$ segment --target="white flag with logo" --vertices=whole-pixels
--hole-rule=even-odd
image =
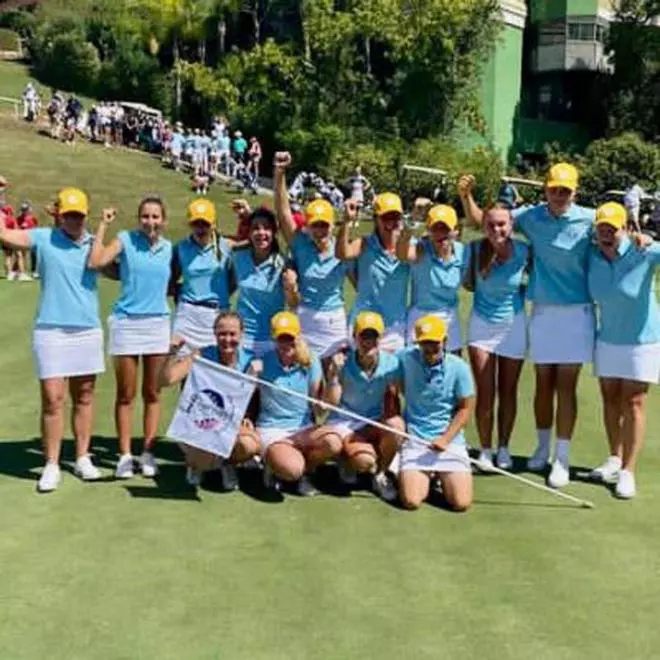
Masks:
[[[255,385],[227,371],[220,370],[214,363],[200,358],[196,358],[178,402],[176,410],[167,432],[167,437],[225,458],[231,455],[243,419],[255,389]]]

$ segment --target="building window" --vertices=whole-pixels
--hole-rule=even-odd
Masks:
[[[568,39],[575,41],[594,41],[596,38],[596,24],[594,23],[568,22]]]

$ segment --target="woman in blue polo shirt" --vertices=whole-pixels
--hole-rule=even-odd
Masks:
[[[103,335],[100,322],[96,272],[89,269],[87,263],[93,239],[85,227],[88,210],[88,199],[84,192],[74,188],[65,188],[58,195],[57,202],[59,223],[57,228],[38,228],[27,231],[6,229],[3,216],[0,212],[0,243],[15,249],[37,249],[39,254],[40,296],[33,334],[33,350],[41,391],[41,424],[46,464],[38,484],[38,491],[52,492],[59,486],[61,475],[59,464],[65,421],[64,405],[68,386],[73,405],[72,425],[76,444],[75,473],[84,480],[97,480],[102,476],[89,457],[93,418],[93,399],[96,375],[104,372]]]
[[[192,231],[190,235],[178,243],[173,249],[172,268],[172,281],[176,288],[175,297],[177,305],[173,323],[172,334],[184,339],[187,346],[193,348],[201,348],[215,343],[214,324],[219,310],[228,309],[230,293],[229,284],[229,260],[230,246],[228,242],[216,235],[216,209],[213,203],[205,199],[197,199],[188,206],[188,223]]]
[[[406,322],[410,269],[408,264],[400,261],[396,255],[396,243],[402,227],[403,209],[400,197],[393,193],[386,192],[375,197],[373,213],[374,229],[369,235],[351,238],[351,229],[358,225],[358,203],[354,200],[347,200],[345,206],[345,217],[339,228],[336,244],[336,256],[343,261],[355,261],[356,298],[350,315],[351,324],[361,311],[373,311],[381,315],[385,324],[385,332],[380,345],[382,350],[395,352],[405,346]]]
[[[399,477],[399,496],[404,507],[413,510],[419,508],[428,495],[432,477],[438,476],[444,497],[451,508],[457,511],[466,511],[472,504],[472,475],[463,431],[474,411],[474,386],[469,366],[461,358],[446,351],[447,329],[445,321],[436,315],[429,315],[419,319],[415,327],[416,346],[408,348],[400,354],[400,378],[406,402],[404,416],[408,433],[417,439],[403,441]]]
[[[134,473],[134,459],[131,452],[132,416],[138,381],[138,367],[141,356],[143,364],[142,394],[144,405],[144,448],[139,460],[143,476],[154,477],[158,472],[153,452],[158,430],[160,411],[159,376],[170,347],[170,314],[167,297],[171,271],[172,243],[161,236],[167,220],[165,206],[159,197],[147,197],[139,204],[138,215],[139,228],[131,231],[121,231],[107,246],[103,245],[107,227],[114,218],[105,218],[99,226],[89,258],[90,268],[101,269],[119,258],[120,295],[114,304],[108,323],[110,334],[110,354],[114,357],[117,388],[115,406],[115,419],[119,443],[120,458],[115,473],[116,477],[122,479],[131,478]]]
[[[348,267],[335,256],[335,240],[332,235],[335,218],[334,209],[328,201],[322,199],[311,202],[305,209],[306,227],[298,231],[291,212],[285,174],[291,162],[290,154],[283,152],[275,154],[275,204],[279,226],[291,250],[291,269],[285,274],[285,287],[289,307],[295,308],[301,324],[303,334],[311,349],[322,360],[329,357],[347,345],[347,322],[344,304],[344,286]]]
[[[171,350],[161,375],[161,385],[170,386],[184,381],[193,367],[194,357],[198,356],[234,369],[242,373],[249,372],[254,357],[241,346],[243,323],[238,314],[232,311],[220,311],[213,325],[214,343],[192,353],[182,357],[180,349],[184,346],[185,340],[177,335],[173,338]],[[229,459],[224,460],[211,453],[184,443],[179,443],[186,460],[188,484],[198,486],[205,471],[216,469],[220,471],[224,490],[235,490],[238,486],[238,479],[235,466],[247,461],[259,452],[259,443],[254,424],[258,410],[258,396],[255,395],[250,403]]]
[[[399,448],[401,437],[394,431],[404,429],[398,392],[399,361],[394,355],[379,350],[380,340],[385,331],[383,319],[379,314],[372,312],[362,312],[357,316],[354,326],[355,348],[350,350],[347,356],[342,353],[335,354],[328,368],[328,379],[323,397],[330,404],[391,427],[394,432],[388,432],[333,412],[325,424],[342,438],[345,455],[349,465],[356,473],[367,473],[373,475],[372,483],[374,491],[387,502],[397,498],[397,490],[388,470]]]
[[[285,297],[283,279],[285,260],[280,253],[276,234],[277,230],[276,220],[273,212],[265,208],[258,208],[251,213],[248,219],[249,232],[247,245],[234,248],[231,253],[230,272],[231,290],[235,287],[238,293],[237,302],[237,311],[243,320],[245,328],[243,345],[257,357],[260,357],[272,347],[270,322],[274,315],[285,308]]]
[[[266,466],[264,477],[266,485],[272,486],[278,479],[289,482],[298,482],[298,492],[303,496],[313,495],[317,492],[307,477],[320,465],[338,456],[342,449],[342,441],[338,434],[326,427],[316,427],[314,421],[314,411],[310,402],[265,385],[259,385],[260,409],[256,425]],[[301,334],[300,324],[296,314],[285,311],[275,315],[272,320],[272,334],[276,347],[265,354],[262,363],[255,368],[261,371],[261,378],[277,386],[317,399],[321,397],[322,371],[319,359],[309,349]]]
[[[512,462],[508,446],[517,413],[518,384],[527,348],[527,324],[525,310],[525,280],[530,266],[531,250],[527,243],[512,238],[513,224],[510,211],[499,204],[484,211],[483,223],[485,238],[471,243],[467,246],[467,265],[464,283],[466,288],[474,293],[468,333],[468,349],[477,391],[475,418],[481,446],[479,461],[480,470],[487,471],[493,468],[492,436],[497,404],[497,425],[498,445],[496,457],[497,467],[510,470]]]
[[[411,300],[411,307],[408,313],[408,343],[415,342],[415,325],[418,319],[433,313],[446,321],[448,329],[447,350],[460,353],[463,344],[460,321],[458,314],[459,292],[466,266],[465,249],[463,244],[454,240],[458,219],[454,209],[446,205],[435,205],[426,213],[426,228],[429,234],[413,244],[411,227],[404,227],[397,243],[397,255],[400,260],[411,264],[412,293]]]
[[[591,295],[599,310],[599,322],[595,356],[595,372],[599,379],[603,403],[604,419],[610,452],[609,458],[592,472],[592,477],[616,485],[615,492],[620,498],[629,499],[636,495],[635,470],[644,440],[646,424],[646,408],[649,386],[660,382],[660,311],[654,287],[656,269],[660,263],[660,246],[656,243],[639,250],[626,233],[627,211],[621,204],[609,203],[598,208],[596,215],[596,245],[591,247],[588,270],[588,282]]]
[[[569,484],[569,448],[577,416],[577,384],[582,365],[592,361],[595,335],[595,316],[587,285],[587,256],[590,248],[595,210],[575,205],[579,174],[575,167],[565,162],[550,168],[545,187],[546,203],[527,209],[514,212],[515,228],[527,238],[535,253],[528,297],[534,302],[530,325],[530,358],[535,365],[536,379],[534,409],[537,431],[537,447],[527,463],[531,471],[544,471],[550,458],[553,424],[557,435],[552,468],[548,478],[549,486],[560,488]],[[459,183],[459,190],[466,215],[479,227],[482,223],[482,214],[471,195],[472,177],[463,177]]]

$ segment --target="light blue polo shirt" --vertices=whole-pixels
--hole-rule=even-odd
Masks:
[[[523,287],[525,272],[528,266],[531,251],[528,244],[514,239],[513,244],[513,253],[510,259],[503,263],[495,262],[490,268],[485,279],[480,275],[478,264],[479,248],[481,241],[475,241],[469,244],[466,250],[466,273],[472,269],[472,259],[476,258],[475,281],[475,288],[473,302],[473,311],[482,319],[490,323],[502,323],[510,320],[524,309],[525,295]]]
[[[264,385],[259,385],[260,399],[260,410],[257,422],[258,427],[275,429],[292,430],[297,430],[312,424],[311,405],[306,401]],[[283,367],[275,350],[270,350],[263,356],[263,370],[261,378],[278,386],[309,396],[312,387],[320,382],[322,378],[322,368],[318,358],[314,355],[309,369],[296,364],[288,369]]]
[[[462,283],[467,263],[465,247],[461,242],[453,242],[453,255],[446,261],[436,256],[434,248],[429,238],[425,237],[420,240],[424,250],[421,259],[411,266],[412,283],[412,307],[422,311],[434,312],[444,310],[450,311],[457,307],[459,290]]]
[[[365,244],[361,254],[354,262],[357,270],[356,295],[350,321],[352,325],[357,314],[363,311],[374,311],[382,316],[386,329],[398,323],[405,324],[410,276],[410,266],[385,250],[378,236],[375,232],[365,238]]]
[[[119,272],[121,285],[120,296],[113,306],[113,315],[118,318],[124,318],[138,316],[168,316],[170,312],[167,300],[168,285],[171,273],[172,245],[170,241],[161,237],[153,247],[144,232],[137,230],[119,232],[117,237],[122,247],[119,260]]]
[[[89,268],[87,264],[94,236],[86,232],[80,242],[74,242],[63,230],[56,228],[36,228],[27,230],[31,244],[39,252],[38,269],[40,277],[40,294],[35,323],[36,327],[58,327],[88,329],[100,327],[99,304],[97,289],[98,272]]]
[[[171,151],[176,154],[181,154],[185,143],[185,139],[183,135],[179,133],[174,133],[172,136],[170,146]]]
[[[607,343],[621,345],[640,345],[660,342],[660,310],[654,288],[655,270],[660,262],[660,246],[657,242],[645,249],[638,249],[626,236],[620,243],[617,256],[612,263],[607,260],[597,246],[591,246],[589,258],[588,275],[589,291],[598,308],[598,340]]]
[[[237,357],[236,370],[242,373],[246,372],[254,358],[254,354],[239,346]],[[210,345],[201,349],[200,354],[201,357],[212,362],[220,363],[219,352],[217,345]]]
[[[558,218],[551,216],[546,203],[527,210],[514,212],[515,226],[529,241],[534,251],[534,260],[528,297],[537,304],[555,305],[588,304],[590,300],[587,288],[587,256],[591,243],[595,211],[575,204],[571,206],[566,214]]]
[[[219,137],[218,140],[218,147],[221,152],[227,152],[230,150],[231,142],[230,138],[226,135]]]
[[[404,417],[408,433],[422,440],[433,441],[447,430],[460,400],[475,395],[475,390],[471,372],[467,363],[460,358],[450,353],[446,353],[442,361],[438,364],[431,367],[425,363],[419,347],[415,346],[400,352],[400,377],[406,401]],[[454,446],[465,446],[464,434],[462,430],[450,444]]]
[[[219,239],[217,247],[213,241],[206,246],[202,246],[190,236],[177,243],[174,249],[182,275],[180,295],[180,300],[190,303],[208,302],[217,304],[219,308],[226,310],[229,306],[230,289],[229,284],[229,257],[230,249],[225,239]]]
[[[335,257],[335,239],[332,240],[328,249],[325,253],[321,253],[311,237],[303,231],[297,231],[291,245],[292,262],[298,275],[298,283],[302,305],[311,309],[321,311],[333,311],[344,307],[344,282],[347,272],[347,264],[341,261]]]
[[[285,308],[285,299],[282,281],[282,274],[284,266],[284,260],[280,254],[272,254],[265,261],[258,265],[254,261],[251,248],[240,248],[233,251],[231,255],[231,265],[238,292],[237,305],[237,310],[244,322],[244,333],[246,337],[254,341],[267,341],[271,339],[270,321],[275,314]]]
[[[342,386],[341,407],[367,418],[374,420],[381,420],[384,413],[384,397],[389,386],[398,382],[399,372],[399,359],[394,355],[381,350],[375,371],[369,377],[358,364],[356,351],[352,349],[347,357],[346,363],[340,377]],[[333,412],[328,421],[334,423],[342,422],[349,419]]]

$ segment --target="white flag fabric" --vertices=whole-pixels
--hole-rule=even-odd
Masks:
[[[213,363],[201,358],[196,358],[178,402],[176,410],[167,432],[167,437],[225,458],[231,455],[244,416],[255,389],[255,385],[226,371],[222,371]]]

